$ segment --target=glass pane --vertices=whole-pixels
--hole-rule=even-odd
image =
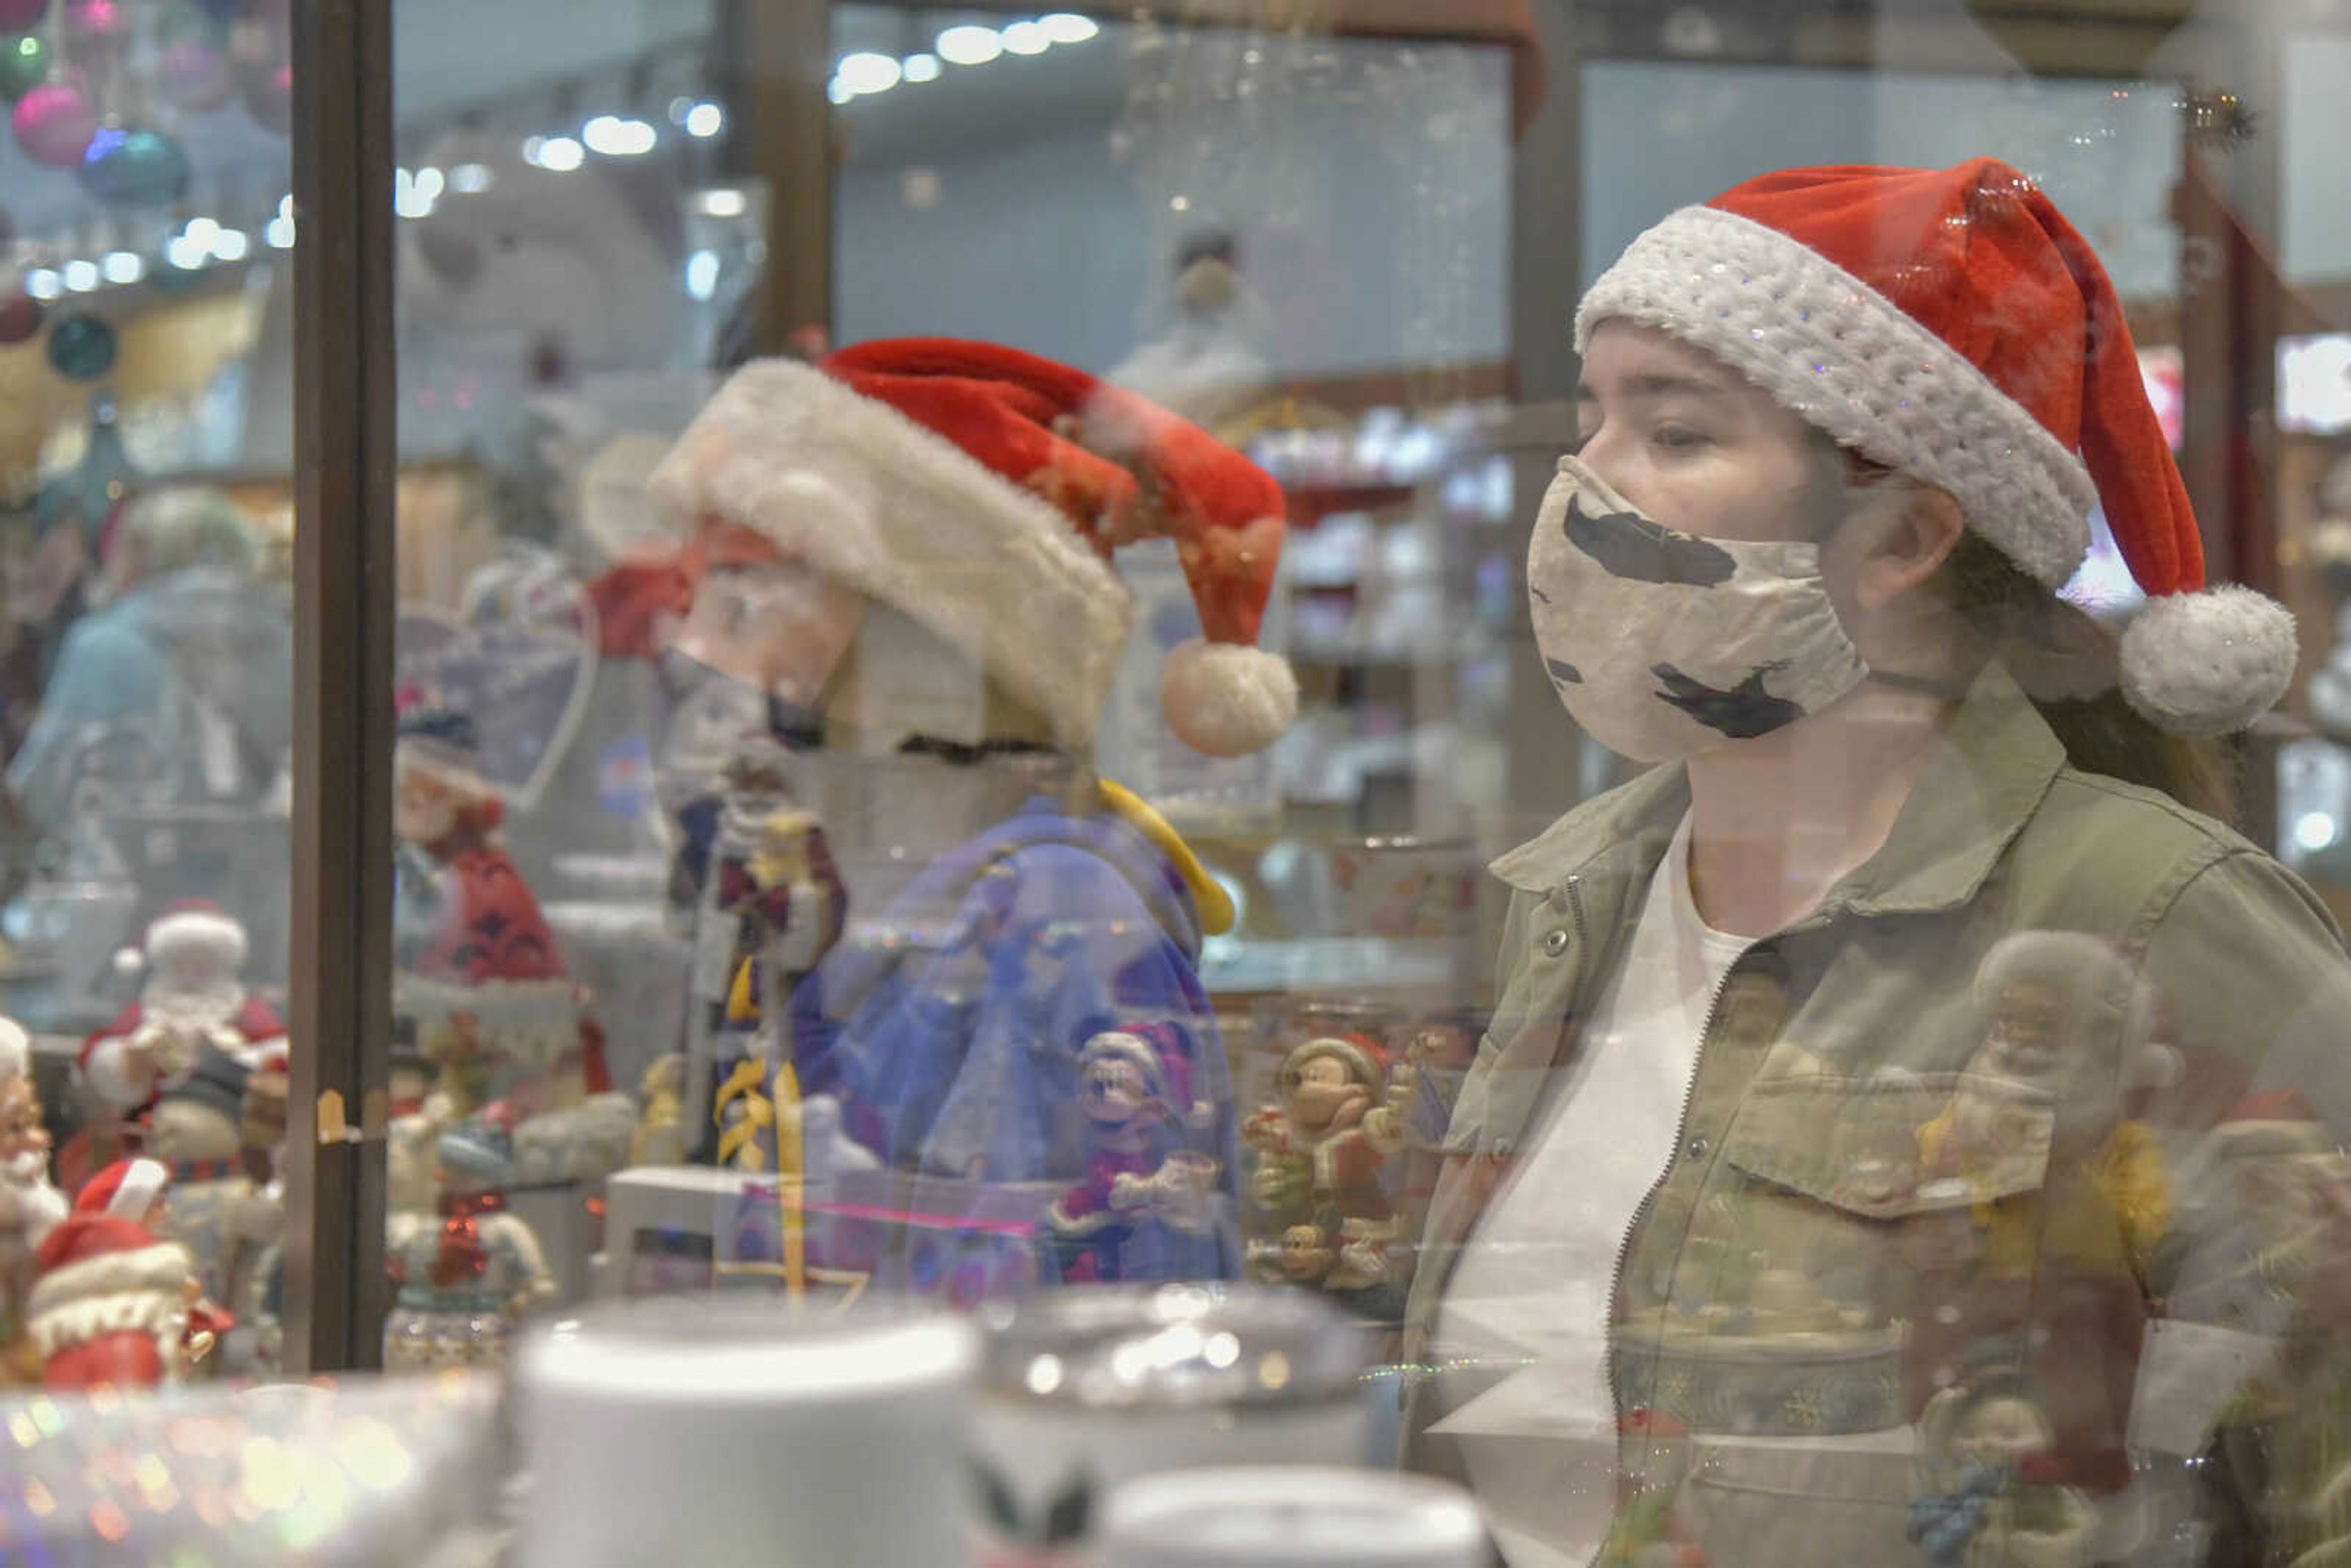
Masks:
[[[399,6],[399,873],[385,1356],[397,1389],[449,1366],[514,1379],[522,1562],[777,1556],[849,1562],[1958,1565],[2335,1562],[2351,1540],[2345,1443],[2351,777],[2351,408],[2338,6],[1693,0],[1189,0],[1056,12],[841,0]],[[204,109],[196,12],[52,0],[58,85],[106,94],[105,18],[134,17],[120,135],[152,106],[194,167],[183,206],[118,210],[158,152],[7,185],[41,355],[78,352],[61,312],[238,307],[242,335],[185,392],[193,465],[282,471],[284,320],[265,308],[278,181],[248,108]],[[27,784],[18,923],[78,936],[12,955],[131,998],[107,957],[166,900],[264,875],[221,810],[142,794],[246,756],[170,718],[95,737],[60,830]],[[83,632],[142,591],[114,577],[63,639],[49,588],[120,465],[137,465],[135,319],[121,319],[110,422],[75,383],[20,545],[21,659],[55,664],[30,756]],[[162,689],[246,727],[260,616],[236,615]],[[244,6],[225,45],[235,94],[274,14]],[[254,907],[247,980],[268,983],[269,913]],[[29,156],[49,122],[27,92],[14,129]]]
[[[277,1363],[287,1043],[279,1013],[287,979],[292,500],[288,15],[286,7],[24,0],[0,7],[0,96],[10,107],[9,134],[0,137],[0,559],[7,591],[0,727],[7,753],[0,936],[0,1143],[6,1160],[0,1333],[15,1345],[9,1377],[60,1386],[266,1375]],[[172,1264],[200,1302],[181,1331],[122,1336],[81,1260],[130,1246],[123,1236],[184,1242],[193,1264]]]

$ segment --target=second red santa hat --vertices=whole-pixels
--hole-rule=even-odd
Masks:
[[[831,356],[817,370],[784,360],[757,361],[736,373],[698,416],[653,477],[653,493],[688,531],[714,520],[759,530],[785,550],[917,621],[962,651],[1076,746],[1092,741],[1134,621],[1134,603],[1109,560],[1113,548],[1151,536],[1175,540],[1205,633],[1174,651],[1163,674],[1162,710],[1176,736],[1204,754],[1245,755],[1274,741],[1295,717],[1298,688],[1287,663],[1255,645],[1274,580],[1285,522],[1281,490],[1270,475],[1199,428],[1136,395],[1064,365],[996,345],[935,338],[871,342]]]
[[[1636,239],[1583,298],[1575,324],[1579,351],[1602,320],[1619,317],[1660,329],[1715,356],[1847,448],[1949,492],[1970,527],[2043,586],[2060,588],[2085,559],[2092,504],[2101,502],[2131,573],[2151,600],[2123,639],[2123,690],[2142,715],[2176,734],[2212,735],[2243,727],[2283,695],[2296,664],[2294,620],[2283,608],[2244,587],[2207,588],[2200,535],[2180,476],[2146,392],[2121,303],[2095,252],[2033,181],[2000,161],[1982,157],[1944,171],[1841,165],[1776,172],[1674,214]]]

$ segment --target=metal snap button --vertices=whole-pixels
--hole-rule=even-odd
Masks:
[[[1687,1157],[1692,1160],[1702,1160],[1709,1154],[1711,1146],[1709,1140],[1702,1134],[1691,1137],[1686,1145]]]
[[[1547,935],[1544,940],[1544,951],[1549,957],[1557,958],[1563,955],[1569,946],[1570,936],[1565,929],[1555,929]]]

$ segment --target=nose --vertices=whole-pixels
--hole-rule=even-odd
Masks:
[[[1580,449],[1577,455],[1585,467],[1607,484],[1634,507],[1646,514],[1651,510],[1645,494],[1646,476],[1631,440],[1604,423]]]

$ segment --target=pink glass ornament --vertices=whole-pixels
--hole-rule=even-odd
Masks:
[[[12,131],[20,148],[37,162],[55,170],[78,168],[99,126],[99,117],[79,89],[69,83],[54,82],[35,89],[17,102],[12,115]]]
[[[63,33],[69,48],[78,46],[84,49],[118,47],[130,39],[130,16],[121,0],[66,0],[62,21]]]

